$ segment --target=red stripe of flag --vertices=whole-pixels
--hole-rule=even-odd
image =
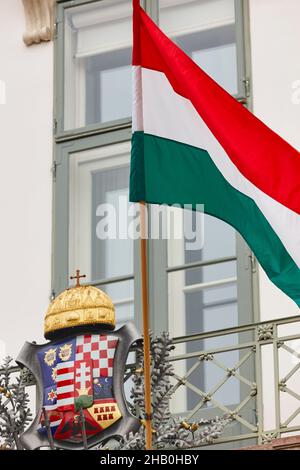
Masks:
[[[283,205],[300,214],[300,153],[285,141],[251,113],[213,80],[161,31],[139,5],[139,0],[133,0],[134,12],[133,18],[134,30],[133,65],[140,65],[145,68],[163,72],[176,92],[191,101],[194,107],[225,150],[229,157],[243,175],[258,188]]]

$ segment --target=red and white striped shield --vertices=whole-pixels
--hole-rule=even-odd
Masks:
[[[70,361],[66,362],[59,362],[57,365],[57,374],[56,378],[57,390],[57,411],[69,411],[74,409],[74,361]]]

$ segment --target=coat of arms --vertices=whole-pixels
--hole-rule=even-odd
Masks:
[[[32,370],[37,381],[39,396],[38,413],[30,428],[21,436],[22,443],[28,450],[50,445],[54,448],[86,448],[97,444],[111,437],[123,436],[139,427],[139,421],[129,413],[124,396],[124,377],[126,361],[131,345],[138,340],[139,336],[133,324],[129,323],[114,331],[114,307],[108,295],[92,286],[81,286],[77,276],[77,285],[61,294],[50,304],[45,321],[45,337],[53,340],[45,345],[26,342],[16,361]]]

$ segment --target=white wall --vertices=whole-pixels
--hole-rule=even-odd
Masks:
[[[254,110],[255,114],[296,148],[300,150],[300,104],[292,104],[293,84],[296,80],[300,80],[300,30],[299,26],[300,12],[300,0],[249,0],[250,6],[250,23],[252,58],[252,86]],[[260,296],[260,306],[261,320],[265,320],[299,314],[299,309],[291,300],[271,283],[261,269],[259,274]]]
[[[300,149],[300,104],[296,105],[292,103],[293,83],[300,78],[300,30],[299,26],[300,10],[300,0],[250,0],[250,29],[251,35],[253,86],[254,113],[275,131],[298,149]],[[291,300],[271,283],[261,269],[259,275],[261,320],[284,317],[291,315],[299,315],[299,309]],[[275,428],[275,391],[273,371],[273,355],[271,345],[262,348],[263,388],[264,424],[266,430]],[[281,404],[283,420],[293,412],[299,405],[293,398],[286,394],[281,394]],[[282,377],[295,366],[295,358],[279,349],[280,363],[280,376]],[[300,379],[297,373],[293,379],[292,388],[297,391],[300,385]],[[284,334],[290,334],[297,333],[294,325],[287,325]],[[299,418],[291,424],[300,424]]]
[[[22,41],[22,35],[25,30],[25,18],[21,0],[1,0],[0,5],[0,79],[6,83],[6,104],[0,104],[0,153],[1,163],[0,206],[0,340],[5,341],[6,353],[16,356],[25,340],[43,340],[43,319],[48,303],[50,291],[51,235],[51,190],[52,132],[51,125],[52,107],[53,43],[35,45],[27,48]],[[4,353],[4,345],[0,341],[0,355]]]

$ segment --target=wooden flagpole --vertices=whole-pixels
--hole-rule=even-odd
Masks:
[[[146,445],[146,450],[151,450],[152,446],[152,419],[151,390],[151,371],[150,348],[149,321],[148,296],[148,283],[147,260],[147,233],[146,210],[145,202],[140,202],[140,217],[141,235],[140,240],[141,262],[141,276],[142,298],[143,333],[144,342],[144,346],[143,350],[144,354],[144,379],[145,401],[145,423]]]

